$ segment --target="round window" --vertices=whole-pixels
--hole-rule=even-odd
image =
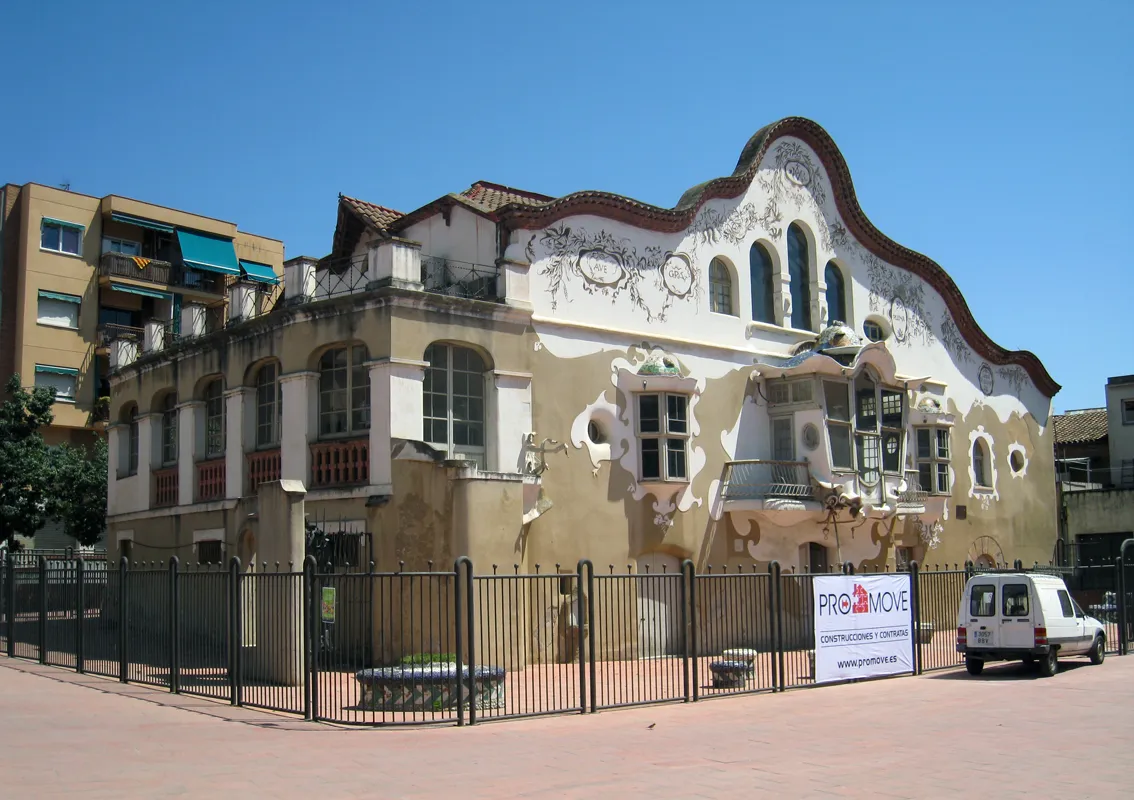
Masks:
[[[802,429],[802,434],[804,446],[809,450],[815,450],[819,444],[819,433],[817,427],[812,423],[806,423]]]
[[[1024,468],[1024,459],[1023,454],[1020,450],[1015,450],[1010,453],[1009,458],[1010,467],[1014,473],[1020,473]]]
[[[877,321],[867,319],[863,324],[863,332],[868,339],[875,342],[883,341],[886,337],[884,329]]]
[[[606,439],[603,431],[599,424],[593,420],[588,423],[587,430],[588,439],[594,444],[600,444],[605,443]]]

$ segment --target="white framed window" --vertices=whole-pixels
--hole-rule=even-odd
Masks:
[[[168,392],[163,399],[161,407],[161,434],[162,462],[163,466],[170,466],[176,464],[178,456],[178,440],[177,395],[173,392]]]
[[[223,394],[223,382],[219,379],[215,379],[206,386],[204,394],[205,432],[205,459],[221,458],[225,453],[225,402]]]
[[[984,488],[991,488],[992,485],[989,479],[989,455],[987,445],[982,439],[978,438],[973,442],[972,455],[972,460],[974,480],[977,487]]]
[[[329,438],[347,436],[370,430],[370,391],[366,348],[361,345],[334,347],[323,354],[319,362],[319,436]]]
[[[710,263],[709,271],[710,291],[710,307],[712,312],[728,315],[734,315],[732,300],[733,284],[729,268],[720,258],[714,258]]]
[[[944,427],[919,427],[915,429],[916,441],[916,457],[920,487],[925,491],[936,494],[949,494],[950,490],[949,470],[950,466],[950,430]]]
[[[688,481],[688,444],[690,436],[687,395],[671,393],[648,393],[637,395],[637,423],[638,427],[640,478],[644,481],[668,481],[683,482]]]
[[[44,217],[41,222],[41,250],[76,255],[80,255],[84,227],[75,223]]]
[[[823,388],[832,467],[836,470],[857,471],[863,482],[876,485],[883,474],[900,475],[902,470],[905,435],[905,395],[900,389],[882,386],[865,372],[855,381],[853,404],[850,395],[851,385],[840,381],[823,380]]]
[[[809,379],[786,381],[779,380],[767,382],[768,403],[772,406],[806,403],[812,402],[814,398],[813,381]]]
[[[77,330],[79,325],[79,316],[81,305],[81,297],[68,294],[50,291],[40,290],[38,294],[37,305],[37,323],[41,325]]]
[[[1124,399],[1122,402],[1122,425],[1134,425],[1134,399]]]
[[[826,416],[832,468],[836,470],[854,470],[854,459],[851,443],[852,439],[851,410],[848,384],[842,382],[824,381],[823,385],[826,410]]]
[[[278,445],[280,441],[282,398],[278,364],[273,361],[259,368],[256,378],[256,447],[272,447]]]
[[[772,459],[776,461],[795,461],[794,425],[793,416],[784,416],[772,417],[770,421],[771,431]]]
[[[873,342],[883,341],[886,337],[885,329],[876,321],[868,318],[863,324],[863,331],[866,338]]]
[[[75,403],[78,369],[56,366],[35,364],[35,388],[54,388],[56,402],[69,403]]]
[[[138,409],[136,404],[132,404],[121,412],[121,420],[126,426],[125,458],[119,461],[119,477],[129,477],[137,474],[139,463],[139,434]]]
[[[423,437],[426,442],[445,452],[451,457],[466,456],[484,466],[486,433],[485,428],[485,362],[477,352],[469,348],[456,345],[434,343],[427,348],[425,355],[428,366],[425,372],[423,390]]]
[[[136,241],[129,240],[111,237],[103,237],[102,242],[102,253],[118,253],[131,256],[141,256],[141,244]]]

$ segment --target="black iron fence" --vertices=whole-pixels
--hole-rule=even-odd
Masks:
[[[0,653],[75,670],[255,707],[351,725],[445,723],[462,725],[484,720],[568,713],[797,688],[815,684],[814,575],[783,572],[778,567],[696,571],[688,560],[676,571],[595,568],[585,559],[574,568],[522,572],[516,567],[477,574],[468,558],[458,559],[452,569],[383,573],[322,567],[310,556],[301,568],[243,568],[237,559],[222,565],[138,564],[69,557],[27,559],[11,554],[0,563]],[[909,570],[912,601],[913,673],[962,665],[955,646],[957,611],[972,564],[919,569],[913,562]],[[1134,564],[1100,565],[1090,584],[1112,588],[1069,588],[1081,606],[1106,624],[1108,651],[1125,654],[1129,642]],[[1031,568],[1066,573],[1066,567]]]

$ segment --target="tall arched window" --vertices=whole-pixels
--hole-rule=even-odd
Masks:
[[[974,480],[976,485],[980,487],[989,487],[990,483],[988,479],[988,470],[985,446],[984,442],[980,439],[976,439],[973,444],[972,457]]]
[[[752,290],[752,316],[753,320],[771,324],[775,324],[773,281],[773,263],[769,253],[761,243],[753,243],[750,252],[750,271]]]
[[[139,432],[138,409],[136,404],[132,404],[123,411],[122,420],[127,425],[126,462],[125,476],[131,476],[136,475],[139,467]]]
[[[473,349],[449,344],[433,344],[426,349],[425,358],[429,365],[425,373],[423,395],[424,440],[452,456],[467,455],[484,466],[485,444],[484,373],[486,369],[483,359]]]
[[[732,282],[731,273],[727,265],[719,257],[711,260],[709,271],[710,289],[710,303],[712,312],[729,315],[733,315],[732,298]]]
[[[366,348],[361,345],[336,347],[325,352],[319,359],[319,436],[338,436],[368,431],[370,426],[370,392]]]
[[[260,367],[256,374],[256,435],[255,439],[257,447],[271,447],[279,444],[282,403],[278,364],[274,362],[269,362]]]
[[[205,459],[211,459],[223,457],[225,453],[225,402],[223,394],[223,381],[219,379],[214,379],[207,384],[204,391],[205,417]]]
[[[161,459],[162,465],[172,465],[177,462],[178,454],[178,439],[177,396],[175,392],[169,392],[163,397],[160,411],[161,415]]]
[[[831,325],[834,321],[838,321],[849,324],[846,305],[845,288],[842,272],[834,262],[828,262],[825,269],[824,277],[826,288],[827,319],[826,324]]]
[[[791,318],[791,327],[802,330],[811,330],[812,326],[810,300],[810,279],[808,243],[805,235],[800,227],[793,223],[788,230],[788,259],[791,299],[792,303]]]

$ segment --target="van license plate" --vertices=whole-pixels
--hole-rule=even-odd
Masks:
[[[974,643],[977,645],[991,645],[991,631],[976,631],[974,634]]]

